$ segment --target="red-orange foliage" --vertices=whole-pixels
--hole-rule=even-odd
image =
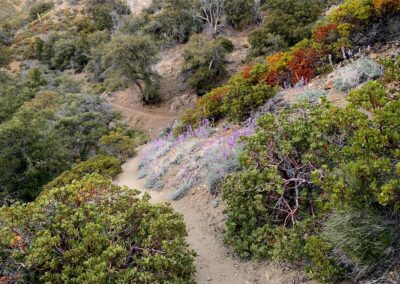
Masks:
[[[398,0],[374,0],[373,3],[375,11],[379,14],[386,14],[400,12],[400,1]]]
[[[242,73],[242,77],[245,79],[248,79],[250,76],[250,72],[252,68],[251,66],[245,66],[243,69]]]
[[[316,42],[323,43],[329,43],[333,42],[337,39],[338,35],[338,33],[337,29],[338,25],[336,24],[329,24],[319,27],[314,31],[313,36],[313,37]]]
[[[288,64],[288,68],[291,73],[291,83],[295,84],[296,83],[303,79],[308,82],[315,77],[316,69],[319,63],[319,59],[321,58],[321,54],[314,49],[310,48],[308,49],[300,49],[294,52],[292,56],[293,56],[292,60]]]
[[[224,97],[227,93],[229,88],[223,87],[215,89],[213,91],[209,93],[209,94],[206,98],[211,101],[214,102],[221,102]]]
[[[275,71],[271,71],[267,73],[264,80],[265,80],[266,83],[272,86],[276,86],[281,84],[281,83],[279,79],[279,73]]]

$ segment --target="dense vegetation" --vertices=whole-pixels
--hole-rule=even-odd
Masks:
[[[135,283],[192,283],[193,265],[193,252],[188,249],[185,241],[186,231],[182,216],[175,214],[169,205],[151,205],[148,196],[138,198],[139,192],[133,189],[123,188],[111,184],[109,180],[97,174],[93,174],[65,186],[51,188],[42,193],[35,201],[25,205],[18,204],[0,209],[0,279],[2,283],[27,283],[50,282],[87,283],[91,282],[102,283],[128,282]]]
[[[136,154],[136,147],[147,139],[141,132],[126,127],[100,94],[137,85],[144,103],[159,102],[160,77],[155,70],[159,51],[178,44],[185,44],[182,50],[184,63],[181,75],[200,96],[194,108],[184,113],[173,130],[176,137],[168,136],[155,141],[140,169],[148,188],[161,189],[166,168],[180,161],[183,151],[194,151],[198,144],[178,150],[174,159],[161,166],[153,167],[152,160],[159,160],[176,146],[195,139],[210,138],[208,142],[201,143],[203,156],[192,155],[189,165],[177,174],[180,183],[173,192],[172,199],[180,199],[202,176],[191,173],[203,169],[210,194],[222,192],[226,207],[226,241],[240,257],[290,262],[306,269],[310,277],[322,283],[336,283],[346,278],[359,282],[398,282],[400,252],[400,133],[400,56],[380,60],[364,57],[375,44],[382,44],[398,38],[400,2],[396,0],[270,0],[260,1],[238,0],[156,0],[139,15],[132,15],[124,0],[69,0],[64,10],[61,1],[28,1],[20,12],[0,23],[0,206],[0,283],[66,282],[77,283],[99,282],[166,283],[193,283],[193,253],[186,245],[186,229],[181,216],[174,213],[169,205],[151,205],[147,194],[140,198],[138,191],[112,185],[111,180],[122,171],[120,164]],[[234,44],[222,35],[258,24],[249,34],[250,50],[246,67],[226,81],[226,58],[235,48]],[[338,68],[328,87],[346,95],[346,103],[340,107],[324,99],[325,91],[304,87],[314,78],[335,69],[337,63],[345,63],[344,67]],[[223,125],[218,143],[212,141],[209,126],[222,119],[241,125],[231,129]],[[293,102],[276,105],[274,99],[291,87],[305,88]],[[5,71],[10,62],[21,62],[20,70]]]
[[[398,265],[400,241],[398,212],[399,204],[399,91],[400,57],[380,61],[384,68],[372,60],[363,58],[343,68],[332,83],[337,90],[349,93],[344,108],[324,100],[320,103],[311,96],[321,98],[324,92],[311,91],[302,97],[312,102],[303,102],[261,116],[258,120],[255,134],[242,140],[244,148],[239,157],[241,170],[227,177],[222,186],[227,216],[226,241],[241,257],[294,262],[305,266],[310,276],[323,283],[335,283],[347,277],[355,281],[398,281],[397,273]],[[261,48],[257,55],[270,53],[263,62],[246,67],[226,84],[211,91],[199,99],[194,109],[186,112],[175,129],[176,135],[188,128],[201,126],[204,119],[212,121],[224,118],[241,123],[277,94],[280,87],[303,86],[316,76],[331,70],[335,63],[352,58],[355,50],[374,44],[376,39],[368,36],[360,37],[372,25],[381,29],[385,28],[377,24],[395,16],[400,5],[392,1],[360,1],[348,0],[334,9],[325,17],[317,21],[322,11],[323,3],[296,6],[302,1],[275,1],[267,7],[272,15],[256,33],[268,42],[270,35],[276,41]],[[285,8],[288,15],[298,9],[298,15],[304,12],[313,17],[300,24],[286,26],[278,23],[286,17],[281,10]],[[268,32],[268,25],[277,25],[283,29],[273,28]],[[253,45],[253,53],[259,43],[255,41]],[[261,34],[262,29],[272,35]],[[288,50],[273,53],[284,48]],[[301,34],[296,28],[303,29]],[[297,38],[290,35],[302,35]],[[360,88],[354,88],[365,82]],[[306,9],[314,9],[315,13]],[[270,20],[279,15],[278,19]]]
[[[399,90],[385,87],[381,82],[370,81],[364,86],[349,93],[347,107],[341,108],[326,102],[320,105],[299,105],[275,115],[268,113],[259,119],[256,134],[245,140],[245,148],[240,158],[242,171],[229,177],[224,184],[224,197],[228,205],[227,240],[241,256],[298,261],[308,258],[311,263],[309,267],[311,275],[322,282],[334,282],[346,273],[358,281],[366,277],[379,277],[398,257],[397,251],[400,244],[398,221],[399,144]]]
[[[226,54],[233,51],[234,47],[233,43],[229,40],[221,37],[211,41],[205,37],[200,35],[193,35],[183,51],[183,55],[185,62],[182,72],[189,78],[189,85],[193,87],[200,95],[207,93],[213,87],[226,75],[226,71],[224,67],[225,59]]]
[[[176,130],[176,134],[185,131],[188,126],[196,126],[205,118],[212,120],[216,120],[226,117],[232,120],[242,120],[248,117],[254,109],[267,101],[271,96],[262,91],[261,97],[257,90],[261,88],[269,88],[279,86],[285,88],[300,84],[305,84],[315,77],[332,69],[332,64],[348,59],[355,53],[354,49],[360,48],[359,38],[355,36],[372,25],[368,21],[377,22],[393,15],[390,9],[396,9],[400,4],[389,2],[369,1],[348,0],[334,9],[325,17],[312,25],[307,26],[311,38],[298,39],[291,42],[296,44],[285,51],[276,52],[267,56],[262,63],[258,63],[247,66],[238,74],[233,77],[227,84],[203,96],[198,102],[194,111],[190,110],[182,115],[181,122]],[[227,96],[236,98],[243,102],[238,110],[226,103],[226,109],[222,110],[221,105]],[[293,1],[279,0],[274,5],[282,4],[288,12],[293,10],[287,6],[292,6]],[[307,13],[308,5],[299,5],[300,14]],[[362,42],[364,48],[375,42],[372,36],[367,42]],[[320,11],[321,3],[315,0],[316,9]],[[287,26],[286,32],[292,33]],[[239,94],[236,86],[240,86]],[[264,40],[268,36],[262,36]]]

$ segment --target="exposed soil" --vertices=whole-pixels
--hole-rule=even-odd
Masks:
[[[110,104],[116,111],[120,112],[123,118],[128,125],[134,128],[140,129],[148,133],[153,138],[172,123],[173,123],[178,116],[179,112],[170,110],[170,101],[165,101],[155,106],[143,105],[140,99],[140,90],[134,86],[129,89],[108,94],[106,98]]]
[[[223,204],[215,208],[211,205],[213,198],[203,186],[201,186],[191,190],[189,195],[178,201],[172,201],[171,204],[174,209],[184,216],[188,232],[188,242],[191,248],[195,250],[197,254],[195,261],[197,272],[195,278],[196,282],[200,284],[205,283],[236,284],[249,283],[247,284],[270,283],[272,284],[307,283],[306,278],[300,273],[294,270],[274,266],[271,264],[263,263],[259,264],[250,262],[246,262],[234,257],[230,250],[223,244],[223,225],[224,221]],[[144,192],[144,180],[137,179],[137,171],[139,160],[138,156],[128,161],[123,167],[123,173],[116,178],[115,184],[122,185],[137,189]],[[170,202],[169,193],[170,190],[166,189],[160,192],[154,191],[147,191],[151,194],[153,203],[166,202]]]

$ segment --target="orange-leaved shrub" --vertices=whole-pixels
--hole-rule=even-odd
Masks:
[[[373,0],[374,9],[377,14],[382,15],[391,13],[395,13],[400,12],[400,1],[398,0]]]

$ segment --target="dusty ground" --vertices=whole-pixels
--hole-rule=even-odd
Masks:
[[[189,195],[178,201],[170,202],[173,208],[184,216],[188,232],[188,242],[191,248],[195,250],[198,255],[195,260],[197,272],[195,278],[196,282],[200,284],[205,283],[232,284],[248,284],[269,283],[274,284],[307,283],[302,274],[292,270],[279,268],[267,263],[257,264],[243,261],[234,257],[230,251],[223,243],[222,226],[224,219],[223,210],[222,206],[215,208],[210,204],[213,198],[202,185],[198,188],[191,190]],[[123,167],[123,173],[116,178],[115,184],[124,185],[144,191],[144,180],[137,179],[137,171],[139,160],[138,156],[128,161]],[[167,189],[160,192],[150,191],[153,203],[165,202],[169,202],[170,190]]]
[[[143,9],[147,8],[151,5],[152,1],[153,0],[127,0],[127,3],[130,8],[133,15],[135,15],[140,14],[140,13]]]

